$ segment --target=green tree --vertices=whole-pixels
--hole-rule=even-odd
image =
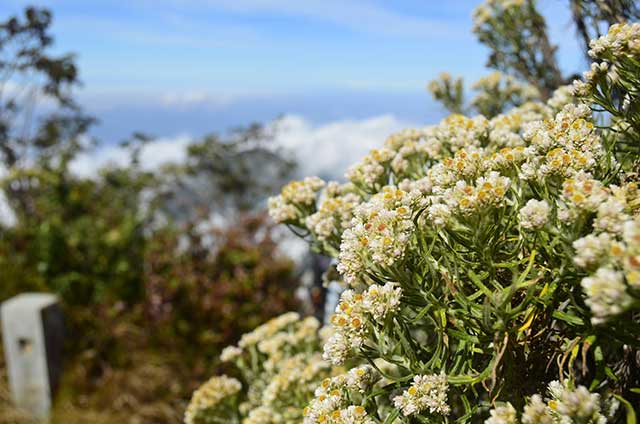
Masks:
[[[490,51],[487,66],[514,76],[536,87],[542,95],[543,99],[547,99],[556,88],[562,84],[563,80],[555,55],[558,46],[552,44],[547,34],[546,23],[544,18],[538,11],[534,0],[518,0],[514,1],[494,0],[488,0],[474,11],[474,26],[473,30],[481,43],[488,47]]]
[[[290,178],[296,163],[272,143],[276,125],[266,126],[256,123],[243,127],[237,128],[227,135],[211,134],[193,142],[187,148],[187,158],[184,164],[173,164],[167,168],[164,188],[166,197],[165,210],[172,218],[182,221],[200,219],[214,214],[220,217],[231,219],[239,211],[253,211],[264,207],[264,200],[269,194],[278,189]]]

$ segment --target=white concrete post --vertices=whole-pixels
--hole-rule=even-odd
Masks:
[[[40,293],[28,293],[16,296],[2,303],[0,310],[4,349],[8,369],[9,385],[14,402],[17,406],[30,412],[38,419],[48,420],[53,396],[61,375],[62,344],[64,328],[62,312],[55,295]]]

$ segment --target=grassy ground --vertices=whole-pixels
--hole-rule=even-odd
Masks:
[[[55,398],[51,424],[108,424],[119,423],[142,424],[167,424],[182,423],[183,412],[191,393],[212,371],[207,369],[210,362],[194,354],[195,359],[191,360],[182,348],[153,346],[145,337],[142,331],[121,337],[126,340],[122,352],[123,357],[111,363],[100,361],[87,352],[65,362],[62,382]],[[26,412],[18,410],[11,404],[3,352],[0,345],[0,424],[37,424]]]
[[[155,353],[135,353],[135,366],[124,369],[109,369],[99,378],[88,384],[82,367],[73,367],[67,369],[59,391],[56,397],[51,423],[97,424],[116,423],[146,424],[157,423],[181,423],[184,404],[183,398],[190,388],[181,383],[182,378],[174,373],[174,368],[170,362]],[[27,413],[12,406],[7,385],[6,370],[4,366],[0,368],[0,424],[36,424],[35,420],[31,419]]]

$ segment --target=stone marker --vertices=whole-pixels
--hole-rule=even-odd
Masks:
[[[17,406],[30,412],[39,419],[48,419],[53,397],[61,375],[62,343],[64,330],[63,315],[56,296],[42,293],[25,293],[12,298],[2,303],[0,310],[4,349],[8,369],[9,385],[14,402]]]

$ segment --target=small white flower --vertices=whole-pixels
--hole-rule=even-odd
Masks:
[[[516,412],[514,408],[510,403],[506,403],[505,405],[496,407],[490,411],[490,418],[485,420],[485,424],[517,424],[517,417]]]
[[[235,346],[226,346],[222,351],[220,356],[220,360],[224,362],[228,362],[232,361],[238,357],[242,354],[242,349],[239,348]]]
[[[607,233],[602,233],[598,235],[590,234],[573,242],[573,246],[576,252],[576,256],[574,258],[574,263],[580,267],[585,268],[600,264],[601,263],[606,261],[612,242],[611,236]]]
[[[432,414],[448,415],[450,412],[450,407],[447,402],[448,383],[446,374],[442,373],[441,374],[423,375],[416,375],[411,386],[400,395],[395,397],[393,400],[395,407],[402,410],[402,413],[406,416],[412,415],[420,412],[427,411]]]
[[[522,418],[523,424],[553,424],[554,420],[551,409],[544,403],[541,396],[536,394],[531,397],[529,404],[525,406]]]
[[[590,308],[593,314],[592,321],[595,325],[603,322],[610,317],[621,313],[625,311],[633,300],[627,292],[623,279],[622,273],[613,270],[608,268],[599,268],[593,276],[587,277],[582,280],[581,285],[587,297],[585,302]]]
[[[548,203],[544,200],[538,201],[540,200],[530,199],[520,211],[519,214],[520,225],[526,229],[539,229],[548,223],[550,208]]]
[[[185,424],[193,424],[199,412],[205,409],[213,408],[222,402],[228,399],[239,392],[242,387],[241,383],[236,379],[222,375],[213,377],[197,389],[193,394],[185,413],[184,420]]]

